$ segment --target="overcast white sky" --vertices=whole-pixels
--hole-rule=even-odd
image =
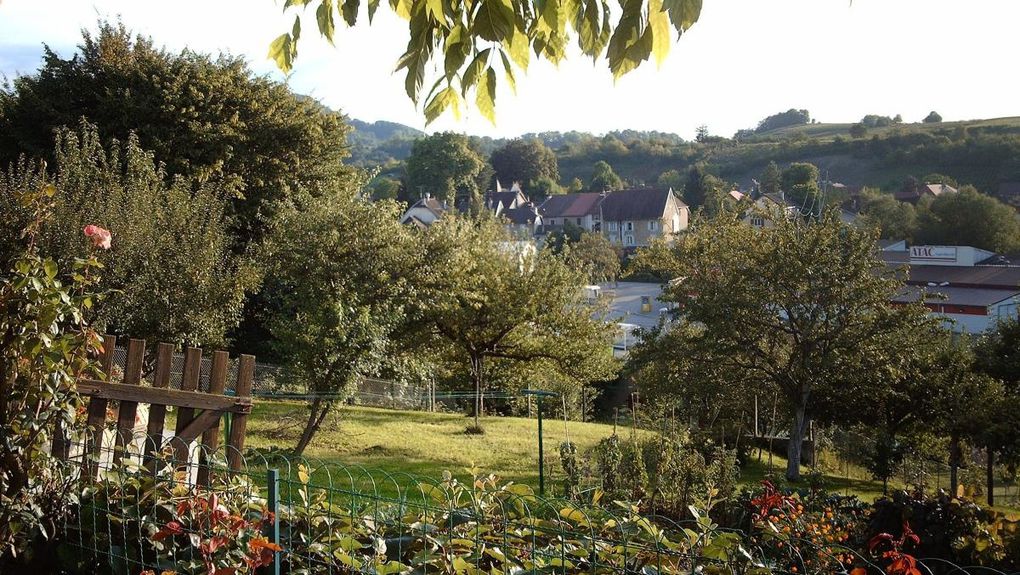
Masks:
[[[497,123],[495,127],[474,111],[457,122],[448,115],[430,126],[428,131],[447,130],[493,136],[512,136],[527,132],[580,130],[598,133],[616,129],[662,130],[693,138],[696,127],[705,123],[713,134],[732,135],[737,129],[754,126],[762,117],[791,108],[805,108],[819,121],[852,122],[867,114],[902,115],[906,121],[918,121],[934,108],[948,121],[1020,115],[1020,76],[1018,72],[1020,0],[749,0],[705,0],[701,20],[677,42],[660,70],[650,61],[615,84],[605,64],[575,58],[557,68],[533,61],[525,78],[518,78],[518,95],[503,90],[497,96]],[[271,0],[93,0],[0,0],[0,72],[10,77],[37,69],[43,42],[67,58],[74,52],[82,28],[95,29],[98,18],[121,19],[128,27],[176,50],[187,46],[205,52],[227,51],[245,56],[257,72],[284,78],[265,57],[270,40],[289,28],[290,19],[281,14],[282,3]],[[295,91],[313,96],[357,119],[390,120],[424,129],[424,117],[404,95],[402,75],[391,72],[406,43],[405,23],[389,12],[384,1],[373,25],[339,31],[335,49],[313,35],[314,8],[309,11],[295,71],[288,80]]]

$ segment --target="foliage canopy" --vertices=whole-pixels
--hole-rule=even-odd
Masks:
[[[397,64],[397,70],[405,70],[405,92],[414,103],[424,100],[423,111],[429,124],[448,109],[457,114],[471,91],[479,112],[495,123],[495,97],[499,75],[514,89],[517,71],[526,71],[533,55],[556,64],[567,57],[568,44],[575,40],[583,55],[595,61],[605,60],[615,79],[633,70],[654,55],[659,65],[669,52],[673,34],[681,35],[699,19],[703,0],[621,0],[619,17],[615,22],[608,0],[486,0],[481,2],[389,0],[389,8],[408,22],[408,48]],[[339,21],[350,27],[357,25],[364,11],[370,24],[380,5],[380,0],[369,0],[362,10],[360,0],[285,0],[284,9],[294,8],[296,13],[289,31],[274,39],[268,53],[282,71],[291,71],[301,36],[304,9],[316,4],[315,21],[319,34],[332,44]],[[442,71],[435,80],[426,73],[432,63]]]

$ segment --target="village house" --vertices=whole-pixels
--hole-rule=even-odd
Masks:
[[[601,222],[601,232],[611,243],[625,248],[647,246],[654,238],[667,237],[687,229],[689,223],[690,211],[689,207],[675,195],[671,188],[663,189],[635,189],[610,192],[599,203],[599,218]]]
[[[423,228],[427,227],[440,218],[446,213],[447,207],[444,202],[432,197],[427,192],[424,197],[410,206],[401,217],[400,224],[413,225],[419,228]]]
[[[922,184],[910,189],[905,189],[895,192],[894,196],[898,201],[910,203],[916,205],[922,198],[929,197],[934,198],[944,194],[950,193],[954,194],[958,192],[957,189],[945,184]]]
[[[573,193],[550,196],[538,207],[543,220],[542,232],[547,233],[562,228],[569,222],[588,232],[598,231],[600,223],[599,206],[604,194],[600,193]]]

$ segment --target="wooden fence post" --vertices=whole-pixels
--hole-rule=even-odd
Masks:
[[[121,400],[119,406],[114,450],[112,456],[112,460],[114,464],[119,462],[128,446],[132,441],[136,418],[138,402]],[[140,385],[145,351],[145,340],[131,339],[128,348],[123,383],[127,385]]]
[[[181,389],[185,391],[197,391],[201,374],[201,368],[202,350],[189,347],[185,354],[185,363],[183,371]],[[190,466],[190,449],[187,443],[176,439],[173,446],[174,452],[175,466]],[[182,432],[194,419],[194,408],[179,408],[175,431],[175,436],[180,436]]]
[[[102,447],[103,433],[105,425],[108,402],[105,398],[92,397],[89,401],[87,413],[87,425],[83,450],[83,468],[86,477],[94,478],[97,471],[97,464]],[[113,374],[114,356],[117,338],[112,335],[105,335],[101,360],[102,369],[107,381],[112,380]]]
[[[166,405],[158,404],[150,404],[149,416],[147,426],[144,463],[148,464],[162,447],[162,436],[165,423]],[[170,379],[174,350],[174,345],[167,343],[161,343],[158,348],[156,364],[153,381],[153,387],[160,389],[168,388]]]
[[[233,418],[228,444],[228,462],[230,470],[237,471],[241,468],[243,446],[246,430],[247,414],[236,414]],[[242,355],[239,359],[235,392],[236,396],[242,398],[250,398],[252,389],[255,365],[255,358],[251,355]]]
[[[199,455],[199,466],[197,480],[197,484],[201,486],[208,486],[210,471],[208,457],[211,452],[215,451],[219,443],[219,417],[202,433],[201,448]],[[208,393],[212,395],[222,395],[225,389],[225,382],[229,356],[226,351],[216,351],[213,356],[210,369]]]

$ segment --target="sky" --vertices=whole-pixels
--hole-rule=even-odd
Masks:
[[[286,78],[266,56],[270,40],[288,29],[293,17],[282,14],[282,0],[92,0],[0,0],[0,73],[10,78],[34,72],[40,64],[43,43],[64,57],[73,55],[84,28],[94,30],[99,19],[115,20],[169,48],[243,55],[257,74],[267,74],[349,116],[366,121],[389,120],[431,132],[445,130],[497,137],[511,137],[530,132],[579,130],[597,134],[623,129],[671,131],[692,139],[698,126],[707,125],[711,134],[730,136],[740,128],[753,128],[763,117],[792,108],[807,109],[818,122],[855,122],[867,114],[902,115],[906,122],[918,121],[934,109],[947,121],[1020,115],[1017,26],[1020,21],[1020,0],[706,0],[699,22],[676,42],[661,68],[651,61],[615,82],[604,59],[595,63],[576,54],[558,67],[535,59],[513,93],[504,86],[497,94],[497,122],[495,126],[472,109],[456,121],[449,113],[426,128],[424,116],[404,94],[403,75],[392,71],[407,42],[406,24],[382,5],[373,24],[338,30],[335,48],[314,34],[314,5],[308,12],[294,72]]]

